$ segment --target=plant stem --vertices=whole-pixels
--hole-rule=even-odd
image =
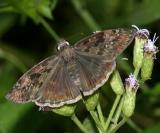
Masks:
[[[100,103],[98,103],[97,108],[98,115],[103,128],[105,127],[105,122],[104,118],[101,107]]]
[[[137,133],[142,133],[144,131],[136,125],[131,119],[128,119],[127,122],[127,124],[131,126]]]
[[[116,125],[116,127],[108,131],[108,133],[114,133],[123,125],[124,125],[127,120],[125,117]]]
[[[139,68],[135,68],[134,73],[134,75],[137,79],[140,69]]]
[[[3,6],[5,7],[0,7],[0,13],[9,12],[16,12],[13,7],[9,6]]]
[[[118,122],[118,120],[120,116],[123,104],[124,100],[124,95],[121,100],[115,115],[114,120],[114,124],[117,124]]]
[[[91,116],[96,124],[97,127],[102,131],[103,131],[103,128],[97,116],[96,112],[92,111],[89,111]]]
[[[27,68],[21,61],[21,60],[11,53],[8,52],[3,50],[4,49],[0,49],[0,58],[6,59],[7,60],[17,67],[21,72],[25,72],[27,69]]]
[[[82,123],[80,121],[74,113],[71,118],[72,121],[78,126],[81,131],[85,133],[89,133]]]
[[[51,35],[57,42],[58,40],[59,42],[60,38],[57,34],[50,26],[43,17],[39,17],[39,20],[40,22]]]
[[[92,31],[100,30],[100,28],[93,18],[92,15],[87,11],[89,10],[84,9],[82,3],[82,1],[80,0],[71,0],[71,2],[78,13],[88,26]]]
[[[117,95],[111,110],[109,114],[108,118],[105,125],[105,130],[107,131],[108,128],[114,113],[116,108],[117,108],[117,106],[121,97],[121,95]]]

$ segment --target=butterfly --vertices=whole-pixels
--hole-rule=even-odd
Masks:
[[[6,98],[14,102],[18,103],[22,103],[33,102],[37,105],[41,107],[46,107],[55,108],[60,107],[64,105],[71,104],[75,103],[80,100],[85,96],[91,95],[102,86],[103,86],[115,68],[116,64],[116,57],[123,52],[132,41],[136,34],[137,30],[134,28],[129,29],[121,28],[116,28],[118,29],[113,29],[96,32],[89,36],[72,45],[71,47],[67,41],[63,40],[58,44],[58,51],[56,54],[45,59],[36,65],[24,74],[13,87],[13,88],[6,96]]]

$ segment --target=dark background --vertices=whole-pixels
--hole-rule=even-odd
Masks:
[[[0,0],[0,133],[52,133],[56,132],[60,133],[67,132],[80,132],[73,122],[71,121],[69,117],[65,117],[49,112],[38,111],[38,107],[31,103],[22,105],[9,102],[5,98],[6,93],[10,90],[19,77],[28,69],[48,56],[52,55],[56,50],[56,41],[48,32],[39,20],[39,16],[45,19],[55,32],[61,37],[67,40],[72,44],[94,31],[122,27],[130,27],[134,24],[141,28],[147,28],[151,33],[151,38],[155,32],[159,35],[160,31],[160,0],[89,0],[11,0]],[[126,124],[117,132],[126,133],[126,132],[133,133],[138,132],[134,126],[134,123],[146,133],[156,133],[160,132],[160,103],[159,99],[160,95],[160,87],[159,54],[158,52],[151,80],[147,81],[138,91],[137,95],[137,99],[135,112],[132,118],[132,122]],[[102,87],[100,100],[103,108],[103,112],[107,118],[107,116],[115,98],[115,95],[110,88],[109,84]],[[133,71],[132,58],[133,44],[124,52],[123,58],[124,56],[130,59],[127,61],[121,60],[121,56],[118,60],[118,68],[123,78]],[[89,115],[81,102],[76,111],[81,121],[83,121]],[[156,44],[159,48],[159,39]]]

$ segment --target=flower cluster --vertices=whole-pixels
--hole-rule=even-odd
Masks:
[[[154,59],[156,59],[156,54],[159,50],[158,51],[158,47],[155,46],[155,42],[157,41],[158,37],[156,37],[156,33],[155,32],[153,39],[148,39],[148,40],[144,47],[144,52],[147,53],[152,54]]]
[[[136,78],[134,74],[130,74],[128,78],[125,79],[126,88],[134,89],[136,92],[139,87],[139,84],[137,79]]]
[[[139,84],[137,78],[139,74],[140,71],[141,73],[141,79],[144,81],[150,79],[152,73],[154,62],[155,56],[156,58],[156,53],[158,52],[158,48],[155,45],[156,40],[157,42],[158,36],[157,38],[155,33],[153,39],[149,39],[149,31],[146,29],[139,29],[137,26],[133,25],[131,26],[133,27],[137,30],[135,38],[135,42],[133,56],[133,64],[135,69],[134,74],[130,74],[128,78],[125,79],[125,87],[126,91],[124,95],[124,100],[122,108],[123,115],[126,117],[130,117],[133,115],[135,107],[136,101],[136,94],[138,87],[139,89]]]
[[[143,37],[141,36],[145,36],[147,39],[150,34],[149,30],[147,29],[140,29],[135,25],[133,25],[131,26],[137,30],[136,34],[137,32],[137,35]]]

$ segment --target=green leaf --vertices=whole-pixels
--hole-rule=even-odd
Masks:
[[[0,37],[4,35],[15,23],[15,16],[10,14],[0,14]]]
[[[6,6],[8,4],[6,0],[0,0],[0,8],[2,6]]]
[[[150,94],[148,95],[153,95],[157,96],[160,95],[160,82],[157,82],[154,87],[151,88],[145,91],[145,93]]]
[[[6,103],[0,104],[0,117],[1,115],[0,124],[0,132],[5,133],[9,133],[16,124],[16,123],[20,118],[24,116],[27,111],[31,108],[31,105],[30,104],[20,105],[15,104],[7,102]]]
[[[48,18],[52,19],[52,13],[51,4],[52,4],[51,0],[19,0],[21,1],[17,0],[8,0],[9,4],[14,7],[14,8],[18,13],[27,15],[27,16],[31,18],[36,22],[40,21],[39,20],[39,18],[41,15]]]
[[[26,112],[27,111],[31,108],[31,105],[29,104],[22,105],[9,102],[10,101],[6,101],[5,96],[6,94],[9,90],[15,81],[16,76],[17,74],[16,70],[11,63],[7,62],[0,66],[0,83],[1,81],[0,88],[0,132],[5,133],[9,133],[14,126],[15,126],[17,122]]]
[[[158,123],[148,128],[143,132],[141,133],[159,133],[160,129],[160,123]]]
[[[93,16],[100,25],[105,28],[108,27],[114,27],[118,25],[120,28],[120,26],[136,24],[137,25],[141,25],[148,24],[157,20],[160,18],[159,8],[160,2],[159,0],[151,0],[153,1],[147,0],[143,0],[137,1],[129,0],[119,1],[121,0],[106,1],[104,0],[100,1],[95,0],[91,0],[87,1],[87,6]],[[96,7],[101,7],[101,11],[100,9]]]
[[[160,18],[159,7],[160,1],[158,0],[152,0],[152,3],[150,0],[146,0],[144,1],[142,2],[144,3],[136,4],[134,6],[135,8],[134,9],[132,13],[133,14],[129,14],[131,15],[127,17],[129,19],[127,20],[129,23],[133,23],[134,21],[134,24],[147,24],[159,19]]]
[[[35,7],[37,7],[37,11],[42,15],[50,19],[52,19],[52,18],[51,5],[50,7],[51,3],[49,0],[39,0],[39,2],[36,2],[36,0],[35,1],[34,5],[35,3]]]
[[[56,6],[58,2],[58,0],[50,0],[52,1],[51,4],[51,8],[52,10],[55,9]]]
[[[30,66],[34,64],[35,62],[31,56],[26,54],[22,51],[20,51],[14,47],[10,46],[6,43],[2,42],[0,42],[0,59],[6,60],[11,63],[16,67],[22,72],[25,72],[27,70],[27,66]]]

